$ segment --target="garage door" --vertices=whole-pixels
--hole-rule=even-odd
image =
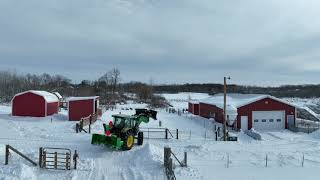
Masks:
[[[283,111],[253,111],[253,116],[252,114],[253,120],[253,128],[256,130],[275,130],[284,129],[285,127],[285,112]]]

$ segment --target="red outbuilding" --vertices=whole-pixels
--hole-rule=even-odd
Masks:
[[[190,103],[189,101],[188,109],[189,113],[191,113],[195,115],[199,115],[199,102],[191,101]]]
[[[92,97],[72,97],[67,99],[68,105],[68,111],[69,121],[78,121],[82,118],[87,117],[91,115],[96,114],[101,115],[99,105],[99,98],[98,96],[94,96]]]
[[[236,127],[237,129],[248,130],[252,128],[256,130],[276,130],[288,128],[289,125],[294,125],[296,118],[296,107],[293,105],[280,99],[267,95],[238,94],[228,94],[227,99],[227,110],[226,112],[228,125]],[[218,122],[223,123],[224,116],[223,115],[223,95],[217,95],[200,102],[200,116],[207,118],[214,118]]]
[[[39,117],[43,117],[51,115],[58,113],[59,109],[59,99],[53,94],[45,91],[41,91],[29,90],[31,91],[26,91],[18,94],[13,97],[12,102],[12,115],[15,116],[22,116]]]

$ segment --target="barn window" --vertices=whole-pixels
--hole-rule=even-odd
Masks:
[[[267,122],[267,120],[266,119],[262,119],[262,122]]]
[[[254,122],[259,122],[259,120],[257,119],[255,119]]]
[[[269,119],[269,122],[274,122],[274,119]]]
[[[277,122],[281,122],[281,119],[277,119]]]

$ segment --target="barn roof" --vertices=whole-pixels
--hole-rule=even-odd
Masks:
[[[98,96],[90,96],[88,97],[71,97],[67,98],[67,101],[76,101],[85,100],[96,99],[100,97]]]
[[[291,104],[290,103],[277,98],[269,95],[259,94],[232,94],[232,93],[227,95],[227,109],[230,110],[236,110],[241,107],[245,106],[252,103],[266,98],[270,98],[288,105],[295,107],[295,105]],[[201,101],[202,103],[214,105],[218,107],[219,108],[223,109],[224,103],[224,99],[223,94],[218,94],[216,95]]]
[[[55,95],[51,93],[46,91],[30,90],[28,91],[27,91],[20,93],[17,94],[13,97],[19,96],[24,94],[29,93],[35,94],[43,97],[47,103],[58,102],[59,102],[59,100],[56,95]]]

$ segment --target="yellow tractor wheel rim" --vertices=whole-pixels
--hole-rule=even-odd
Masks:
[[[132,147],[134,139],[134,138],[131,134],[129,137],[128,135],[127,143],[127,147]]]

